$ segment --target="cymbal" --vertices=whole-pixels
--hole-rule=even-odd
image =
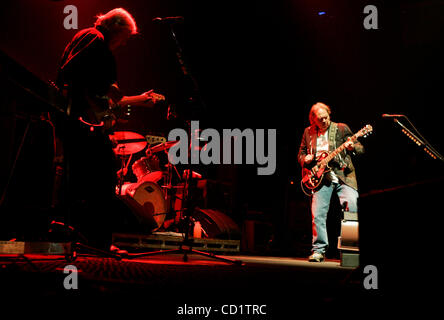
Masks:
[[[177,141],[168,141],[163,143],[150,147],[149,151],[150,151],[153,153],[159,152],[161,151],[170,149],[173,146],[179,142]]]
[[[147,146],[147,142],[145,137],[137,133],[128,131],[119,131],[109,135],[109,138],[117,144],[117,145],[113,150],[116,155],[128,155],[136,153],[142,150]]]

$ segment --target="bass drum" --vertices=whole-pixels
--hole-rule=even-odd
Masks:
[[[241,231],[237,224],[230,217],[223,213],[217,210],[196,208],[193,214],[193,218],[201,224],[202,231],[205,237],[216,239],[241,240]]]
[[[167,211],[167,203],[165,199],[165,196],[161,188],[157,183],[150,181],[141,181],[143,182],[133,184],[126,186],[125,190],[121,197],[130,207],[143,227],[145,227],[151,231],[155,231],[161,227],[164,222]]]

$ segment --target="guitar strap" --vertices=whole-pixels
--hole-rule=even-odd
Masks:
[[[329,145],[329,151],[332,151],[336,149],[336,140],[337,124],[333,122],[332,121],[328,130],[328,137],[327,137]],[[316,131],[318,130],[312,129],[314,130],[312,134],[311,133],[310,146],[310,150],[311,154],[316,155],[317,149],[316,151],[317,139],[317,135]]]
[[[310,134],[311,137],[310,142],[310,154],[314,155],[314,156],[316,155],[316,151],[317,133],[316,133],[317,131],[313,125],[313,127],[309,129],[312,130]]]
[[[329,129],[328,139],[329,143],[329,151],[335,150],[337,149],[336,140],[336,135],[338,128],[338,127],[337,123],[332,122]],[[342,158],[341,153],[337,153],[337,158],[335,157],[339,164],[340,168],[344,168],[347,166],[345,162]]]
[[[335,122],[331,122],[328,135],[329,147],[329,151],[332,151],[336,149],[337,148],[336,143],[336,136],[337,130],[338,128],[336,123]]]

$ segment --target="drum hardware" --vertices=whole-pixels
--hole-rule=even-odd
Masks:
[[[159,136],[150,135],[146,135],[146,140],[150,145],[160,143],[165,143],[167,141],[165,137]]]
[[[131,161],[132,157],[132,155],[131,153],[128,160],[125,164],[125,160],[123,155],[121,155],[121,167],[117,173],[118,181],[118,187],[117,194],[120,195],[122,194],[122,187],[124,183],[124,177],[127,175],[128,171],[128,166]],[[123,145],[122,145],[118,148],[123,149],[126,147]]]
[[[168,141],[164,142],[154,146],[150,146],[149,151],[150,149],[150,152],[154,153],[162,151],[166,151],[179,142],[177,141]]]
[[[192,179],[201,179],[202,177],[202,175],[195,171],[191,171],[192,173]],[[187,179],[188,175],[190,174],[190,170],[189,169],[185,169],[187,170],[184,170],[183,174],[183,178],[184,180]]]

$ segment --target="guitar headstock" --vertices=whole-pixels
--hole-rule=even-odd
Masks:
[[[373,129],[371,125],[368,124],[360,130],[356,135],[358,137],[366,137],[372,133],[373,131]]]

